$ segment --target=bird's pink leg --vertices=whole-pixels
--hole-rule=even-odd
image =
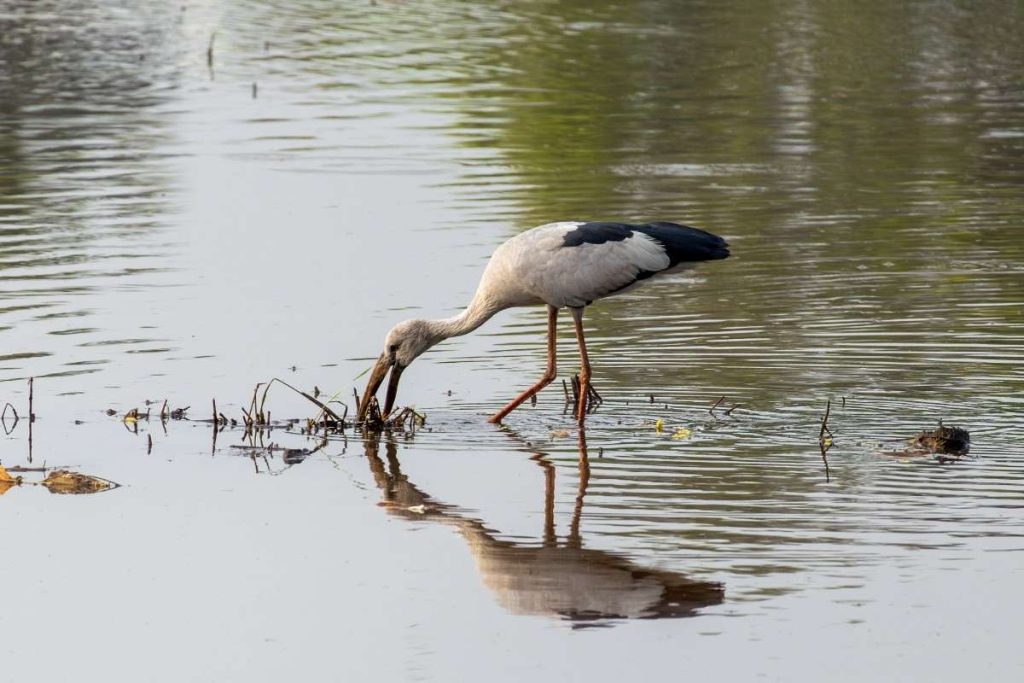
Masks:
[[[580,427],[584,425],[588,405],[591,371],[586,345],[582,321],[583,313],[583,308],[571,308],[575,330],[579,346],[581,362],[581,369],[579,377],[579,400],[577,417]]]
[[[557,374],[556,365],[556,329],[558,308],[548,305],[548,341],[547,346],[548,356],[546,372],[538,382],[515,398],[497,413],[489,419],[490,423],[499,424],[507,415],[524,402],[539,392],[554,380]]]

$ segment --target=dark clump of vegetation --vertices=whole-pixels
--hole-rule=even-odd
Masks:
[[[957,462],[970,451],[970,433],[964,428],[943,426],[941,421],[936,429],[922,431],[912,438],[904,442],[904,447],[884,452],[885,455],[894,456],[904,458],[932,457],[940,463]]]
[[[383,431],[388,430],[403,431],[407,429],[412,432],[425,424],[426,416],[417,412],[412,407],[406,407],[396,411],[387,416],[383,415],[376,397],[370,397],[368,409],[362,425],[365,431]]]
[[[966,454],[970,448],[970,435],[967,430],[957,427],[948,427],[940,425],[937,429],[923,431],[912,440],[912,446],[937,454],[954,455],[958,456]]]

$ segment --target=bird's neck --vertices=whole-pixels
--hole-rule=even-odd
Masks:
[[[444,319],[427,321],[432,333],[438,341],[455,336],[465,335],[475,330],[487,321],[497,312],[505,307],[497,303],[489,297],[478,292],[466,309],[456,316]]]

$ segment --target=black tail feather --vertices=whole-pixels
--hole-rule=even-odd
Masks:
[[[670,267],[685,262],[726,259],[730,254],[727,243],[723,238],[698,228],[666,222],[654,222],[646,224],[631,226],[632,230],[642,233],[660,242],[664,247],[671,261]]]

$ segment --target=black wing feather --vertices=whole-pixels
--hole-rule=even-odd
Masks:
[[[730,255],[727,243],[721,237],[697,228],[666,222],[655,222],[632,227],[633,229],[657,240],[664,246],[671,262],[670,267],[683,262],[687,262],[724,259]]]
[[[658,241],[664,249],[670,260],[670,267],[685,262],[725,259],[729,256],[728,246],[724,239],[713,234],[697,228],[666,222],[655,222],[644,224],[630,224],[610,222],[591,222],[582,224],[565,234],[562,246],[567,247],[626,240],[635,232],[642,233]]]

